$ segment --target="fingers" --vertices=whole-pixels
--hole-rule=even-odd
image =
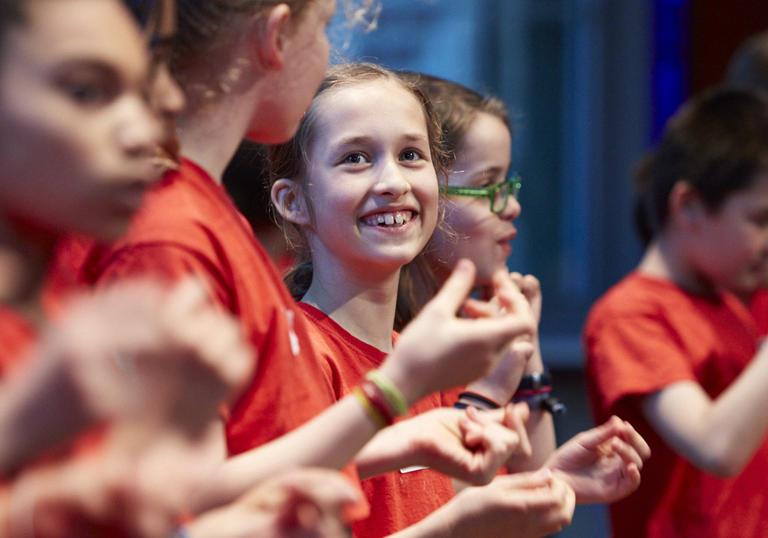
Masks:
[[[532,488],[527,487],[531,482],[524,483],[510,490],[508,496],[508,502],[524,506],[530,518],[539,521],[536,526],[540,528],[539,534],[550,534],[558,531],[563,527],[569,524],[572,518],[575,507],[575,493],[565,482],[550,475],[546,483]],[[537,471],[531,478],[536,479]]]
[[[618,438],[612,438],[610,446],[613,453],[617,454],[626,464],[634,464],[637,468],[641,469],[643,465],[643,461],[641,457],[635,449],[625,442]]]
[[[437,309],[454,316],[469,294],[474,285],[475,277],[475,267],[473,263],[466,259],[460,259],[457,263],[453,271],[438,293],[424,308],[432,310]]]
[[[599,446],[615,436],[620,435],[623,427],[623,421],[614,415],[607,421],[601,425],[580,433],[572,439],[588,449],[595,450]]]
[[[504,425],[513,431],[519,436],[520,440],[518,453],[530,458],[532,454],[532,448],[525,425],[530,415],[530,411],[528,406],[525,402],[516,404],[508,404],[505,409]]]
[[[632,459],[642,468],[642,460],[648,459],[651,453],[650,448],[640,434],[626,421],[623,420],[613,415],[610,419],[600,426],[578,435],[577,438],[580,443],[587,448],[593,449],[612,438],[622,441],[622,445],[627,451],[631,451],[633,455]],[[613,447],[613,439],[610,446]]]
[[[639,455],[643,460],[648,459],[651,455],[651,451],[648,444],[629,422],[623,420],[623,428],[622,437]]]
[[[487,301],[483,301],[470,297],[463,302],[461,309],[463,314],[468,317],[475,318],[481,318],[492,317],[498,315],[499,309],[497,305]]]
[[[539,280],[534,276],[529,274],[524,276],[517,272],[510,273],[510,277],[514,283],[518,286],[522,293],[528,301],[536,318],[537,323],[540,319],[542,304],[542,298],[540,284]]]
[[[292,529],[310,529],[317,528],[323,520],[341,521],[345,519],[343,515],[346,509],[361,501],[359,491],[338,472],[324,469],[298,469],[274,478],[266,484],[251,491],[243,498],[247,504],[262,509],[266,508],[278,512],[281,527]]]
[[[345,505],[358,502],[361,498],[359,491],[338,472],[324,469],[301,469],[287,474],[279,479],[280,484],[289,492],[291,496],[311,502],[324,510],[339,510]]]
[[[460,320],[463,332],[462,336],[467,343],[474,345],[482,343],[491,350],[499,351],[506,347],[511,340],[521,335],[530,335],[534,330],[534,325],[531,318],[526,316],[504,315],[505,316],[465,320]]]

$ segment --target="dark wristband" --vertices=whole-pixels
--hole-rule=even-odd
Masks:
[[[465,400],[471,402],[483,404],[483,408],[499,409],[502,406],[500,404],[480,394],[473,392],[466,391],[459,394],[459,400]]]

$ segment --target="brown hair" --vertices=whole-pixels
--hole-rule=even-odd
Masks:
[[[768,98],[761,92],[740,89],[716,88],[699,95],[683,105],[667,124],[660,143],[638,165],[634,179],[636,192],[635,207],[635,221],[642,240],[647,244],[665,227],[667,221],[668,199],[674,185],[679,181],[686,181],[696,190],[710,211],[716,212],[731,194],[751,186],[759,173],[768,170]]]
[[[269,9],[281,4],[287,4],[294,15],[299,16],[304,9],[312,0],[177,0],[177,31],[174,40],[171,61],[171,69],[177,75],[206,58],[218,45],[232,34],[232,29],[238,21]]]
[[[467,87],[449,80],[425,74],[412,72],[401,72],[400,76],[421,88],[430,100],[440,123],[443,135],[444,145],[452,161],[471,125],[479,113],[487,113],[501,120],[508,129],[512,130],[508,109],[503,101],[493,96],[481,94]]]
[[[308,161],[308,153],[315,139],[316,130],[318,98],[328,91],[376,80],[387,80],[395,82],[414,95],[422,106],[425,118],[432,162],[435,168],[438,178],[446,176],[446,156],[442,146],[440,126],[427,97],[418,86],[397,76],[394,72],[380,66],[369,63],[348,63],[335,66],[329,69],[314,98],[312,104],[302,120],[294,137],[289,142],[270,148],[269,154],[270,170],[270,184],[281,178],[288,178],[298,181],[302,180],[306,172]],[[296,252],[299,263],[286,277],[286,281],[294,297],[301,298],[306,292],[311,282],[312,270],[309,251],[300,229],[282,220],[282,226],[289,244]]]
[[[0,53],[4,49],[6,34],[9,28],[13,26],[24,22],[24,16],[23,7],[26,1],[22,0],[0,0]]]

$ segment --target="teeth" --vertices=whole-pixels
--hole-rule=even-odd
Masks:
[[[373,225],[378,225],[391,226],[396,225],[400,226],[403,225],[411,220],[413,215],[411,211],[398,211],[394,213],[380,213],[366,218],[365,220],[366,224]]]

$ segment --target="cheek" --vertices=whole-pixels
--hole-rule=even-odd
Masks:
[[[63,191],[75,184],[70,178],[83,176],[87,164],[99,155],[89,155],[88,145],[82,141],[83,133],[81,129],[73,130],[71,125],[60,125],[52,118],[27,115],[23,117],[17,117],[8,122],[2,122],[4,131],[2,137],[4,175],[12,175],[19,180],[26,178],[31,182],[43,181],[52,184],[55,178],[56,191]]]
[[[457,206],[450,203],[446,211],[446,221],[456,233],[461,247],[462,243],[483,241],[489,237],[489,233],[487,224],[489,220],[487,208],[482,208],[478,207],[477,201],[473,200],[468,203]]]

